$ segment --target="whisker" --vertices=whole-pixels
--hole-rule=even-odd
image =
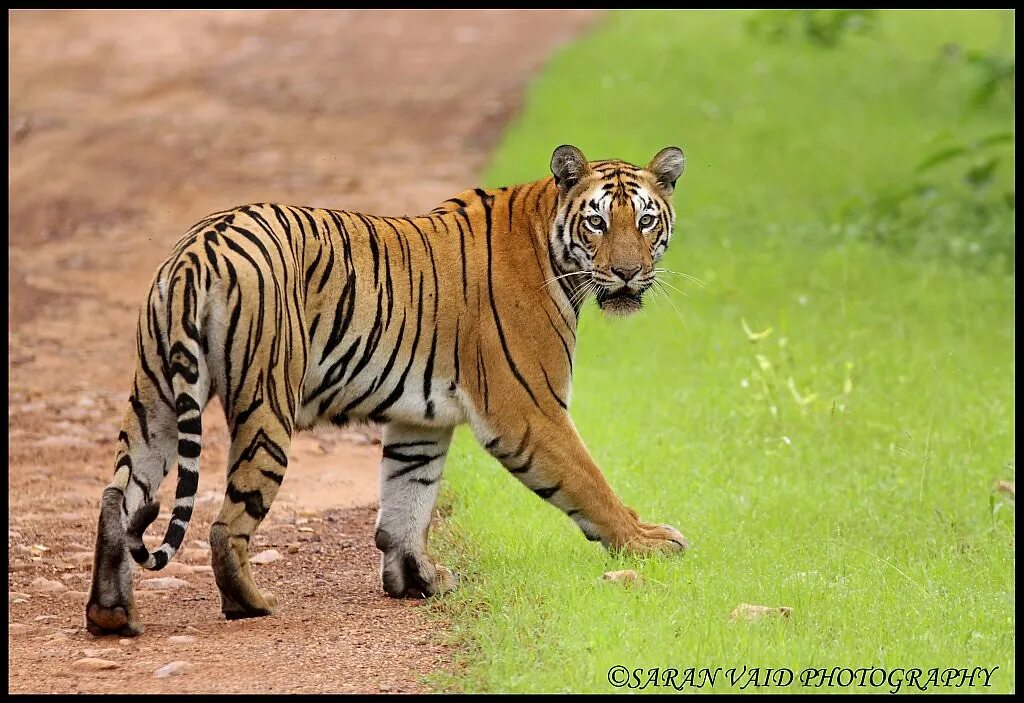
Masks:
[[[690,274],[685,273],[663,268],[653,269],[658,273],[666,273],[683,277],[698,285],[706,290],[708,290],[707,284],[698,278]]]
[[[576,302],[583,300],[586,296],[595,286],[592,281],[587,281],[569,297],[567,297],[567,301],[565,305],[561,306],[559,312],[564,317],[566,311],[569,307],[573,307]]]
[[[667,282],[668,281],[657,281],[666,286],[679,293],[685,297],[689,297],[689,295],[683,291],[677,288],[673,285]]]
[[[538,290],[540,290],[548,286],[552,283],[558,280],[569,277],[574,276],[587,275],[591,272],[583,271],[578,272],[572,272],[566,273],[559,275],[554,276],[546,280],[543,284]]]
[[[686,331],[689,332],[689,328],[682,313],[681,313],[679,309],[671,299],[667,292],[661,287],[662,281],[656,279],[655,283],[658,284],[653,288],[662,293],[665,299],[672,307],[675,311],[675,313]]]

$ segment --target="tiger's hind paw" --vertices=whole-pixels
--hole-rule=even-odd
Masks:
[[[227,620],[234,620],[270,616],[276,612],[278,603],[276,596],[267,592],[260,591],[257,598],[253,598],[251,603],[240,604],[222,592],[222,610]]]
[[[131,616],[133,609],[129,606],[117,605],[110,607],[105,607],[96,602],[90,602],[86,610],[86,627],[88,632],[95,636],[117,635],[124,637],[135,637],[141,635],[144,630],[143,625]]]

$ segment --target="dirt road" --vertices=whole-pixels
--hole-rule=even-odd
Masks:
[[[443,640],[423,616],[424,603],[389,601],[380,591],[372,529],[380,447],[358,433],[326,430],[297,439],[281,494],[254,543],[254,551],[272,550],[256,576],[281,599],[280,615],[228,624],[221,616],[205,540],[223,492],[228,435],[216,403],[207,411],[198,507],[180,558],[157,576],[176,580],[145,583],[153,574],[137,576],[139,606],[147,632],[138,639],[94,638],[84,632],[83,615],[100,493],[112,474],[113,447],[133,375],[134,319],[154,269],[188,226],[208,212],[247,202],[276,201],[392,214],[419,213],[476,181],[485,156],[521,97],[522,87],[554,49],[588,27],[594,15],[574,12],[17,12],[10,13],[9,528],[9,684],[11,692],[316,692],[417,690],[419,678],[448,660]],[[166,481],[160,498],[168,506],[174,482]],[[162,535],[167,514],[149,531]],[[537,155],[539,176],[547,158]]]

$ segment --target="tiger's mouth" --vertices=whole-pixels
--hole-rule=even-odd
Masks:
[[[639,311],[642,307],[642,293],[637,293],[623,286],[615,290],[601,289],[596,295],[596,301],[600,309],[607,314],[614,316],[626,316]]]

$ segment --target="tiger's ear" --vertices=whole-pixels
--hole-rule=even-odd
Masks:
[[[581,150],[571,145],[563,145],[556,148],[553,153],[550,166],[557,186],[562,193],[566,193],[591,171],[590,167],[585,156]]]
[[[647,170],[654,175],[657,182],[668,194],[672,194],[676,181],[684,171],[685,159],[682,150],[677,147],[671,146],[663,149],[656,154],[648,165]]]

